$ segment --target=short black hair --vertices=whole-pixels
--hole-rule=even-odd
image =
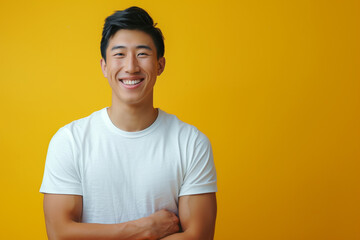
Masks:
[[[164,38],[162,33],[160,29],[156,27],[155,28],[156,24],[150,16],[144,9],[134,6],[121,11],[117,11],[113,14],[106,18],[103,29],[100,49],[102,57],[106,62],[106,50],[108,46],[109,39],[118,31],[122,29],[139,30],[144,32],[150,35],[153,41],[157,51],[157,59],[164,56]]]

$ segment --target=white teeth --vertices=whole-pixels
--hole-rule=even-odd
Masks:
[[[122,80],[123,83],[127,85],[133,85],[137,84],[141,82],[141,80]]]

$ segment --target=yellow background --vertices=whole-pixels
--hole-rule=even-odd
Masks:
[[[165,35],[167,65],[164,74],[158,79],[155,95],[155,105],[197,127],[209,137],[212,143],[218,175],[218,214],[215,240],[240,239],[258,240],[301,239],[351,240],[360,239],[360,36],[360,1],[305,0],[287,1],[282,0],[264,1],[159,1],[8,1],[0,0],[0,103],[1,111],[0,126],[1,170],[0,239],[46,239],[46,235],[42,209],[42,196],[39,192],[48,143],[53,135],[61,126],[110,105],[111,90],[100,69],[100,38],[104,19],[114,11],[137,5],[148,10]]]

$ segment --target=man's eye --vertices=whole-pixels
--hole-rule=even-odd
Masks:
[[[146,53],[138,53],[138,56],[148,56],[148,54]]]
[[[124,54],[122,53],[117,53],[113,56],[124,56]]]

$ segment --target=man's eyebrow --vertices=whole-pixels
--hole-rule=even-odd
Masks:
[[[143,49],[141,48],[147,49],[151,51],[152,51],[151,47],[150,47],[147,45],[139,45],[135,47],[137,48],[135,49]]]
[[[137,44],[136,49],[147,49],[151,51],[152,51],[151,47],[147,45],[138,45]],[[117,45],[113,47],[112,46],[111,51],[119,49],[122,49],[127,48],[125,46],[121,45]]]
[[[118,49],[126,48],[124,47],[126,46],[117,45],[113,47],[112,46],[111,51]]]

